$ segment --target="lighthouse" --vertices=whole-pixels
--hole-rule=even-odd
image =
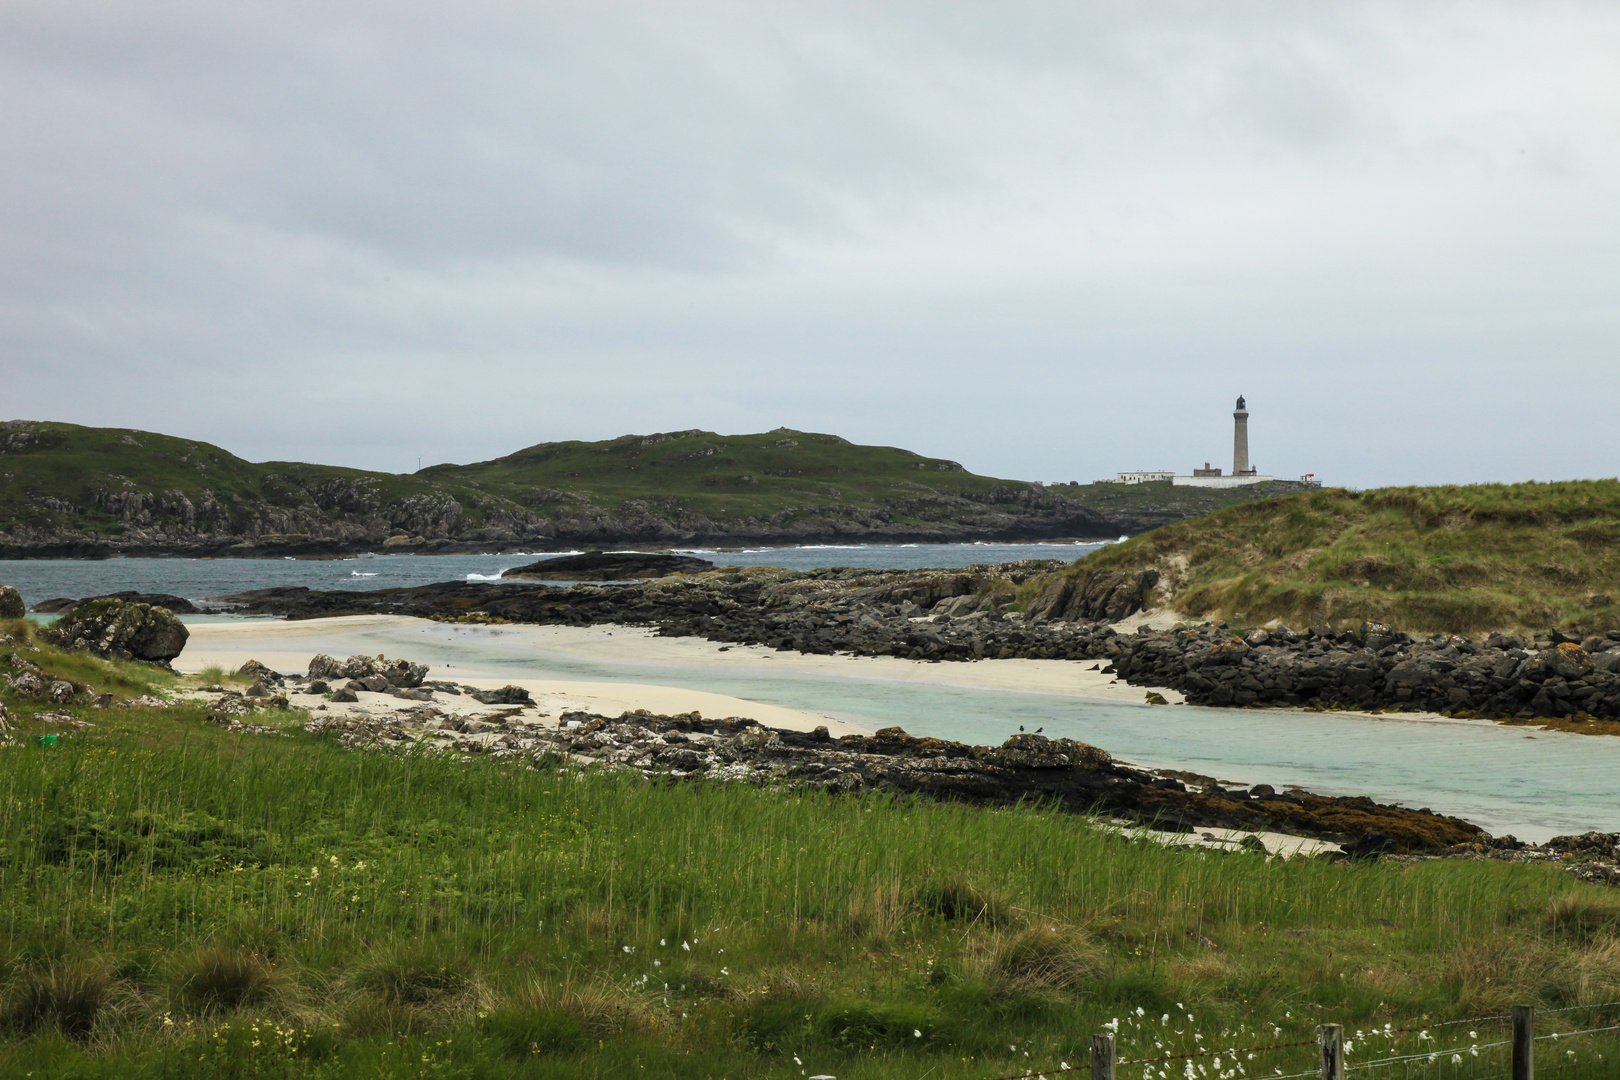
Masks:
[[[1244,397],[1238,396],[1236,403],[1236,409],[1233,414],[1234,422],[1234,452],[1232,476],[1254,475],[1256,471],[1250,467],[1247,427],[1248,415]]]

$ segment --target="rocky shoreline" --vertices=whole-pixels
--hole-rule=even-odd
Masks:
[[[1378,804],[1366,797],[1334,797],[1258,784],[1248,788],[1224,788],[1214,782],[1189,784],[1175,777],[1118,763],[1105,750],[1072,740],[1019,733],[997,748],[912,736],[895,726],[869,735],[831,736],[824,726],[808,732],[769,728],[749,719],[654,715],[644,710],[615,717],[565,711],[554,719],[538,713],[528,694],[514,687],[487,691],[429,679],[424,665],[354,656],[345,662],[317,655],[304,676],[281,676],[259,665],[249,666],[256,682],[245,694],[213,688],[207,701],[221,723],[236,724],[258,704],[311,709],[310,731],[331,731],[350,748],[416,747],[554,766],[573,765],[639,770],[647,780],[737,782],[845,793],[876,791],[995,808],[1037,803],[1179,833],[1211,829],[1282,833],[1339,843],[1349,856],[1435,852],[1496,843],[1475,825],[1423,809]],[[465,695],[507,707],[475,717],[440,703]]]
[[[655,626],[661,634],[822,654],[886,655],[928,661],[1028,658],[1100,662],[1125,682],[1153,689],[1173,688],[1200,705],[1430,711],[1471,718],[1553,721],[1598,732],[1620,718],[1620,633],[1581,639],[1555,631],[1536,641],[1498,633],[1478,642],[1452,635],[1417,638],[1376,622],[1342,633],[1324,625],[1297,632],[1282,626],[1239,633],[1223,624],[1120,631],[1112,625],[1142,610],[1154,584],[1153,575],[1095,574],[1079,583],[1063,578],[1038,581],[1063,565],[1054,560],[1026,560],[943,571],[729,569],[622,585],[557,587],[457,582],[366,592],[277,588],[219,597],[244,612],[303,618],[341,614],[386,613],[452,620],[578,625],[609,623]]]
[[[1365,797],[1329,797],[1294,788],[1279,792],[1264,783],[1241,789],[1121,763],[1099,748],[1071,740],[1019,733],[997,748],[912,736],[898,728],[834,739],[824,728],[809,732],[769,728],[747,719],[655,714],[642,710],[613,717],[567,710],[554,718],[536,710],[525,694],[484,691],[477,698],[508,705],[473,717],[448,708],[445,696],[474,693],[473,687],[423,679],[426,668],[402,661],[317,656],[306,675],[283,676],[256,666],[259,683],[245,695],[212,687],[214,717],[234,730],[272,731],[245,723],[267,703],[311,709],[310,732],[327,732],[351,749],[487,755],[531,767],[627,769],[652,782],[749,783],[778,790],[813,789],[839,794],[878,792],[997,808],[1038,803],[1158,834],[1194,834],[1206,846],[1270,852],[1259,836],[1278,833],[1341,845],[1333,857],[1459,858],[1548,863],[1593,884],[1620,887],[1620,834],[1590,832],[1527,845],[1511,836],[1493,837],[1467,822],[1419,809],[1379,804]],[[326,680],[338,670],[402,672],[382,678],[375,691],[353,680],[364,702],[339,713],[314,697],[332,695]]]

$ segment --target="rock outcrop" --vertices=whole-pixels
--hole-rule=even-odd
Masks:
[[[413,688],[421,686],[429,670],[428,666],[404,660],[389,660],[381,656],[353,655],[343,662],[324,654],[319,654],[312,658],[308,667],[308,679],[335,680],[342,679],[359,681],[378,680],[378,685],[367,689],[380,690],[388,687]]]
[[[0,619],[13,619],[25,617],[26,611],[22,598],[16,589],[10,586],[0,585]]]
[[[92,601],[76,608],[53,626],[40,631],[41,638],[61,648],[89,651],[102,657],[139,660],[166,664],[180,654],[189,636],[187,629],[171,611],[161,607],[112,599]]]
[[[408,589],[328,592],[286,587],[217,598],[239,604],[245,612],[305,616],[373,610],[441,619],[575,625],[618,623],[656,626],[661,634],[824,654],[888,655],[930,661],[1027,658],[1099,661],[1132,685],[1176,688],[1195,704],[1419,709],[1495,718],[1620,719],[1620,633],[1576,640],[1526,642],[1510,635],[1492,635],[1480,643],[1447,634],[1421,639],[1372,621],[1351,633],[1318,626],[1300,634],[1284,626],[1238,633],[1210,624],[1122,634],[1094,617],[1117,618],[1134,612],[1153,585],[1151,575],[1095,577],[1068,591],[1042,591],[1018,612],[1019,588],[1061,564],[1048,559],[948,570],[884,571],[839,567],[807,572],[765,568],[733,569],[609,587],[450,582]]]
[[[129,603],[139,603],[166,608],[175,614],[199,614],[199,609],[188,599],[170,594],[147,594],[131,590],[78,599],[55,598],[35,603],[29,610],[38,613],[62,614],[95,600],[114,599]]]
[[[555,557],[505,571],[501,576],[506,579],[533,580],[627,580],[657,578],[677,573],[690,574],[713,570],[714,562],[689,556],[632,552],[593,552]]]

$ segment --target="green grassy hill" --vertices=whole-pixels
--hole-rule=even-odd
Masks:
[[[1157,569],[1161,575],[1159,601],[1185,614],[1255,625],[1277,618],[1296,628],[1323,622],[1345,629],[1370,617],[1410,631],[1468,633],[1501,630],[1544,632],[1552,626],[1595,632],[1620,627],[1620,610],[1611,601],[1620,595],[1620,480],[1389,489],[1360,492],[1332,490],[1235,506],[1200,519],[1168,526],[1091,555],[1064,574]]]
[[[833,435],[780,430],[766,434],[726,435],[694,430],[589,442],[542,443],[495,460],[468,465],[443,464],[407,476],[296,462],[250,463],[214,445],[147,432],[14,420],[0,427],[0,555],[143,554],[336,554],[387,546],[427,552],[621,543],[786,543],[832,539],[877,541],[1115,537],[1218,508],[1263,492],[1211,492],[1160,485],[1046,486],[973,474],[954,462],[891,447],[860,446]]]

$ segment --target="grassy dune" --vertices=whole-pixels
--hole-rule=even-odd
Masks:
[[[78,711],[96,725],[39,748],[33,707],[12,699],[13,736],[0,767],[0,1076],[247,1077],[989,1077],[1083,1060],[1090,1035],[1117,1021],[1124,1058],[1309,1040],[1324,1017],[1353,1026],[1433,1027],[1435,1044],[1410,1033],[1364,1041],[1362,1053],[1470,1041],[1445,1021],[1496,1014],[1514,1000],[1565,1008],[1620,999],[1620,899],[1545,867],[1458,861],[1356,865],[1166,848],[1035,807],[1002,813],[889,799],[646,782],[641,777],[348,750],[299,729],[301,714],[278,714],[285,737],[228,733],[195,709]],[[1309,1067],[1309,1047],[1239,1058],[1250,1077]],[[1616,1047],[1580,1044],[1579,1075],[1602,1076]],[[1549,1019],[1567,1029],[1617,1012],[1582,1008]],[[144,669],[105,665],[84,675],[131,684]],[[62,658],[45,650],[27,655],[51,671]],[[1205,1075],[1239,1076],[1230,1058]]]
[[[1609,600],[1620,597],[1620,480],[1384,489],[1361,492],[1330,490],[1239,505],[1202,518],[1167,526],[1092,555],[1067,572],[1160,570],[1162,600],[1182,613],[1254,625],[1277,619],[1296,627],[1325,622],[1344,629],[1371,617],[1410,631],[1468,633],[1514,630],[1542,633],[1554,626],[1597,632],[1620,627],[1620,610]]]

